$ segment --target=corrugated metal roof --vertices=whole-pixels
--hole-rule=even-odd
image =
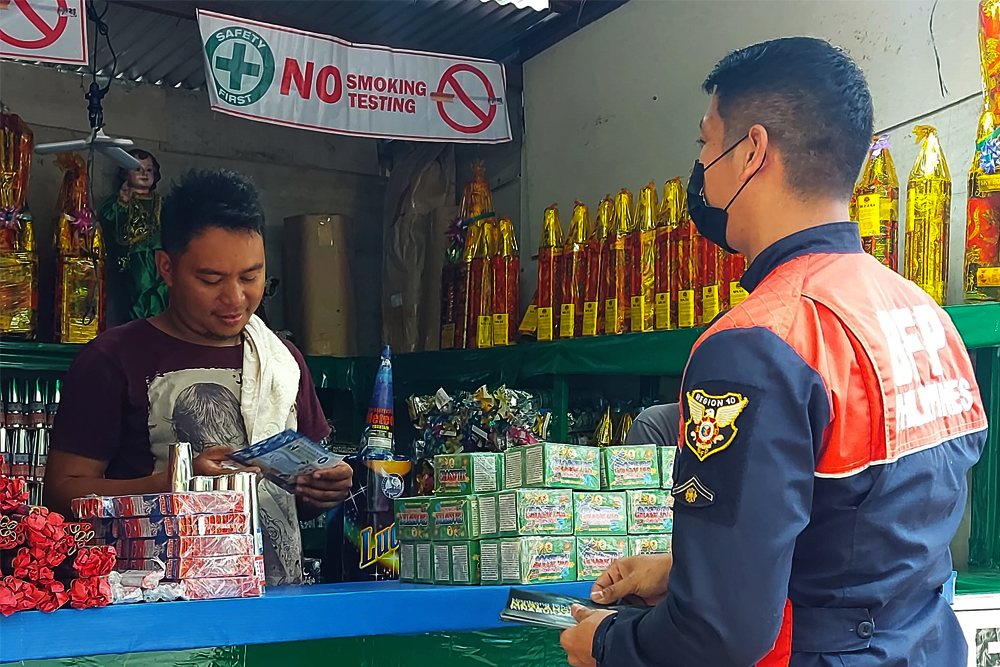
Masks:
[[[202,48],[194,15],[195,7],[334,36],[356,43],[376,44],[435,52],[516,61],[521,42],[561,15],[549,10],[519,9],[516,5],[476,0],[340,0],[279,2],[220,0],[119,1],[110,4],[104,17],[114,47],[118,55],[118,78],[190,89],[201,89],[205,84]],[[99,43],[98,66],[101,74],[107,74],[111,65],[111,57],[102,38]],[[82,72],[86,68],[63,68]]]

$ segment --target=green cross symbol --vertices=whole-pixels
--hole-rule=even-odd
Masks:
[[[221,56],[217,56],[215,60],[215,67],[230,74],[229,84],[229,88],[233,90],[240,90],[242,87],[242,79],[243,75],[254,76],[260,75],[260,66],[249,62],[245,61],[246,49],[246,44],[241,42],[235,42],[233,47],[232,58],[225,58]]]

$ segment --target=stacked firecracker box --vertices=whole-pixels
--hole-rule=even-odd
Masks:
[[[633,555],[669,552],[673,519],[671,489],[675,447],[640,446],[598,447],[548,443],[512,447],[503,453],[465,453],[435,456],[435,496],[396,500],[396,528],[400,543],[400,577],[403,581],[449,585],[534,584],[596,579],[615,559]]]

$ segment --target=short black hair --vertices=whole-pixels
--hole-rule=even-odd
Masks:
[[[754,124],[760,124],[767,130],[769,139],[781,152],[787,180],[791,189],[802,195],[850,197],[872,139],[874,121],[871,95],[862,71],[847,54],[824,40],[806,37],[790,37],[764,42],[731,52],[719,62],[703,84],[704,92],[716,95],[719,114],[723,121],[727,146],[740,140]]]
[[[185,174],[163,201],[161,212],[161,248],[173,257],[183,253],[192,239],[207,228],[214,227],[236,231],[254,232],[263,235],[264,217],[255,188],[249,178],[237,172],[226,170],[191,170]]]

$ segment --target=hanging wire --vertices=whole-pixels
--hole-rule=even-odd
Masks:
[[[934,31],[934,17],[938,4],[939,0],[935,0],[930,12],[929,27],[930,36],[936,63],[936,66],[940,89],[943,98],[948,96],[948,90],[943,78],[940,56],[936,42],[936,37]]]

